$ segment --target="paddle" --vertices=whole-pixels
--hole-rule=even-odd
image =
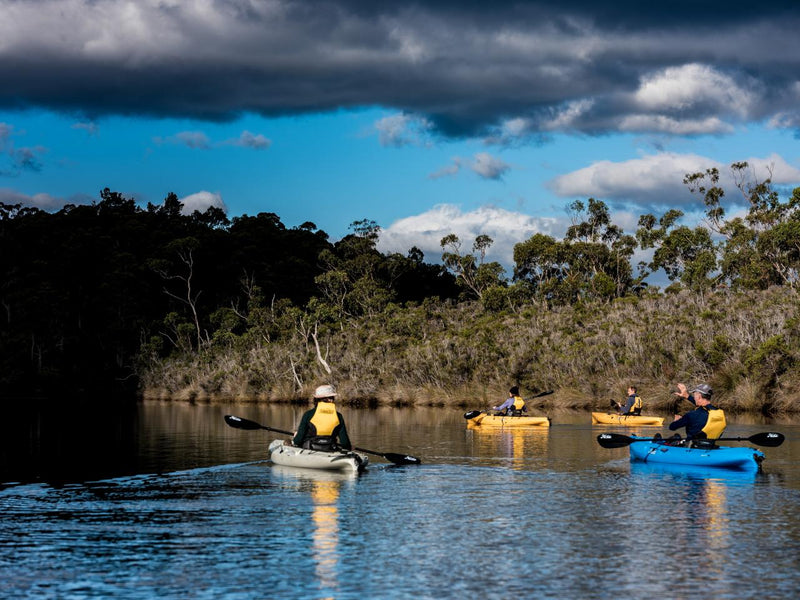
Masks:
[[[666,441],[666,439],[654,438],[638,438],[616,433],[602,433],[597,436],[597,440],[600,445],[606,448],[617,448],[624,447],[634,442]],[[736,437],[718,438],[712,441],[748,441],[757,445],[772,447],[776,447],[781,445],[786,437],[783,434],[774,432],[764,432],[755,434],[749,437]]]
[[[255,430],[262,429],[291,436],[295,435],[291,432],[263,425],[253,421],[232,415],[225,415],[224,419],[227,424],[234,428],[246,430]],[[402,465],[421,464],[421,459],[412,456],[396,453],[383,453],[362,448],[354,447],[354,449],[368,454],[380,456],[397,465]]]
[[[472,410],[464,413],[464,418],[468,420],[472,419],[487,411],[479,410]],[[553,389],[548,391],[542,392],[531,397],[525,399],[526,402],[537,398],[549,395],[554,393]]]

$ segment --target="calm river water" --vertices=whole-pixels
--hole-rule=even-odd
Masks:
[[[726,436],[748,436],[761,431],[782,431],[788,440],[779,448],[766,448],[762,473],[692,472],[629,463],[627,448],[607,450],[595,443],[598,432],[653,433],[662,429],[592,426],[589,412],[550,413],[554,425],[548,430],[483,432],[466,428],[462,409],[343,409],[353,441],[360,447],[386,452],[406,452],[422,459],[423,465],[395,467],[374,456],[367,473],[352,477],[277,467],[264,460],[266,444],[280,434],[230,429],[222,415],[234,414],[280,429],[293,429],[305,407],[236,405],[201,406],[173,403],[147,403],[121,410],[20,410],[5,417],[0,427],[0,598],[336,599],[475,598],[795,598],[800,592],[800,422],[731,417]]]

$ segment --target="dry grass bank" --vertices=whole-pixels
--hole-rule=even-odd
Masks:
[[[488,313],[478,304],[450,306],[431,303],[411,308],[391,308],[375,318],[350,322],[338,329],[319,330],[320,353],[333,372],[329,375],[323,370],[311,338],[296,331],[270,343],[256,332],[201,351],[151,363],[142,373],[144,397],[202,401],[307,402],[317,384],[330,381],[338,385],[342,404],[469,407],[486,406],[503,399],[508,386],[518,382],[525,397],[548,389],[556,392],[540,400],[541,407],[606,408],[610,399],[623,399],[628,383],[636,384],[650,409],[670,410],[676,382],[713,384],[716,402],[731,412],[758,412],[769,414],[800,411],[800,306],[797,293],[781,287],[761,292],[719,293],[703,297],[687,293],[623,299],[610,303],[550,308],[532,305],[516,312]]]

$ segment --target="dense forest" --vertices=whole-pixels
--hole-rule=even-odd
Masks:
[[[381,227],[367,219],[352,223],[350,234],[335,243],[311,222],[289,229],[272,213],[229,218],[216,207],[186,216],[176,195],[144,208],[107,188],[93,205],[69,205],[56,212],[0,204],[0,304],[0,392],[5,397],[64,397],[304,400],[319,381],[337,382],[345,401],[356,403],[465,404],[492,400],[513,382],[532,392],[558,388],[557,403],[585,407],[621,394],[630,381],[644,387],[655,405],[666,404],[674,381],[709,380],[732,407],[771,413],[800,409],[800,375],[797,286],[800,281],[800,187],[783,199],[770,180],[756,181],[745,162],[731,166],[744,209],[729,217],[717,169],[687,175],[684,182],[706,205],[704,222],[692,227],[683,224],[680,210],[640,216],[637,231],[628,234],[611,221],[609,207],[595,198],[569,204],[572,223],[562,240],[539,233],[515,246],[513,273],[486,258],[493,241],[485,235],[463,242],[454,234],[444,236],[436,263],[428,263],[419,249],[385,255],[376,249]],[[655,270],[665,273],[671,284],[662,290],[646,284]],[[631,264],[637,250],[648,251],[649,260]]]

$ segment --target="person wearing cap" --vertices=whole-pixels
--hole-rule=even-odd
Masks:
[[[315,407],[307,411],[302,417],[292,441],[295,446],[324,451],[330,451],[340,448],[348,450],[353,449],[348,434],[343,416],[336,409],[334,401],[337,394],[333,385],[323,385],[316,388],[314,395]]]
[[[499,406],[493,407],[493,410],[500,412],[506,415],[520,416],[526,411],[525,402],[523,398],[519,396],[519,390],[518,386],[512,386],[508,393],[508,398]]]
[[[688,393],[686,384],[678,383],[678,391],[673,394],[688,400],[697,407],[683,416],[675,415],[673,421],[668,428],[673,431],[686,427],[686,440],[699,439],[715,440],[721,436],[726,426],[724,411],[714,406],[711,402],[713,390],[709,385],[704,383],[697,386]]]

